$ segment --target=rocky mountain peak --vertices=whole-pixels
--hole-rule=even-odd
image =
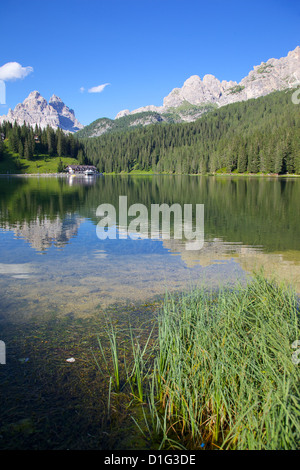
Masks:
[[[32,91],[25,100],[25,101],[29,100],[33,100],[38,99],[41,97],[40,93],[36,90],[34,91]]]
[[[197,75],[193,75],[190,77],[185,81],[183,86],[190,87],[194,87],[201,86],[202,82],[201,83],[201,78]]]
[[[47,106],[47,102],[41,95],[38,91],[32,91],[28,96],[23,102],[23,104],[19,104],[15,107],[20,110],[22,106],[28,108],[36,106]]]
[[[297,46],[294,50],[289,52],[288,55],[289,58],[298,58],[299,60],[300,56],[300,46]]]
[[[49,100],[49,104],[59,102],[59,103],[63,103],[63,102],[57,95],[53,94]]]
[[[64,116],[66,117],[70,117],[70,115],[73,115],[75,119],[74,111],[73,110],[68,108],[60,98],[54,94],[53,94],[50,99],[49,101],[49,105],[53,107],[59,114]]]
[[[234,102],[247,100],[253,98],[264,96],[274,91],[277,91],[297,86],[300,80],[300,46],[298,46],[292,51],[288,52],[287,56],[278,59],[272,58],[267,61],[253,67],[249,74],[238,83],[235,81],[220,80],[211,74],[205,74],[202,80],[198,75],[193,75],[186,80],[181,88],[175,88],[164,98],[162,107],[146,106],[130,112],[124,110],[117,114],[117,117],[144,111],[150,110],[162,113],[168,113],[171,108],[178,108],[182,105],[188,103],[192,105],[202,106],[208,104],[213,104],[219,106],[223,106]]]
[[[31,92],[25,100],[21,103],[17,104],[14,110],[9,109],[8,114],[0,117],[0,123],[5,121],[14,122],[16,121],[18,124],[22,125],[24,121],[28,124],[34,127],[36,124],[42,128],[48,127],[48,125],[54,129],[60,128],[67,132],[76,132],[84,127],[75,117],[74,111],[68,108],[58,96],[52,95],[48,103],[45,98],[43,98],[37,90]]]
[[[120,119],[118,118],[124,117],[130,114],[130,111],[127,109],[123,109],[125,110],[121,110],[116,116],[115,119]]]

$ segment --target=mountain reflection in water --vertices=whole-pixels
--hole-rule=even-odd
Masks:
[[[89,315],[99,304],[106,305],[120,301],[135,302],[163,294],[167,290],[181,290],[197,284],[213,287],[243,282],[254,269],[264,268],[266,275],[274,275],[292,282],[300,293],[300,248],[299,243],[300,221],[300,180],[267,178],[225,178],[165,175],[148,177],[110,176],[98,178],[64,178],[20,177],[0,178],[0,284],[3,294],[1,305],[2,316],[22,315],[26,309],[27,314],[35,315],[40,311],[57,309],[64,314]],[[185,240],[146,239],[97,239],[96,228],[99,219],[96,215],[97,206],[104,203],[112,204],[118,213],[118,197],[127,195],[129,205],[136,203],[144,204],[150,210],[151,204],[204,204],[205,218],[205,241],[202,250],[185,250]]]

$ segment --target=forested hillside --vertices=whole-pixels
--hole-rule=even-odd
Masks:
[[[54,130],[49,126],[43,129],[36,125],[34,128],[24,123],[21,127],[16,123],[4,122],[0,127],[0,166],[2,171],[13,171],[20,172],[24,168],[31,168],[33,165],[26,165],[25,162],[35,162],[42,160],[54,161],[57,157],[61,158],[68,157],[82,163],[86,162],[84,151],[83,144],[70,133],[67,134],[59,128]],[[63,160],[57,171],[63,171],[64,167]]]
[[[99,137],[79,140],[84,144],[85,154],[91,163],[96,165],[101,172],[116,172],[138,170],[173,173],[188,173],[192,174],[213,172],[266,173],[295,173],[300,174],[300,106],[293,103],[291,97],[293,90],[271,93],[264,97],[228,105],[209,113],[192,123],[172,124],[156,124],[129,131],[103,135]]]
[[[168,108],[168,112],[161,113],[149,111],[145,111],[124,116],[116,119],[100,118],[85,127],[76,133],[77,138],[84,138],[100,136],[106,133],[113,133],[123,131],[131,130],[134,128],[140,128],[151,124],[162,123],[175,123],[190,122],[194,121],[201,116],[217,108],[217,106],[209,103],[197,106],[186,102],[175,108]]]

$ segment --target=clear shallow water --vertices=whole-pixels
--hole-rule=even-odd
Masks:
[[[108,176],[96,178],[48,178],[20,177],[0,179],[1,210],[0,215],[0,260],[1,318],[14,319],[40,315],[53,310],[61,314],[88,316],[99,306],[104,307],[116,302],[140,302],[163,294],[167,290],[181,290],[197,284],[208,286],[229,285],[244,281],[249,273],[263,266],[268,276],[272,273],[293,283],[300,292],[300,268],[299,215],[300,180],[193,177],[180,176],[127,177]],[[109,203],[115,206],[118,214],[118,195],[128,195],[128,205],[138,202],[149,208],[154,203],[205,204],[205,244],[199,252],[186,250],[184,240],[120,239],[118,231],[116,239],[99,240],[95,229],[100,218],[95,215],[98,204]]]
[[[0,231],[2,255],[0,266],[0,286],[2,293],[2,302],[1,315],[11,320],[18,317],[43,314],[47,311],[58,311],[62,314],[90,315],[94,313],[98,306],[104,308],[115,302],[142,302],[171,290],[182,290],[198,283],[210,286],[226,283],[232,283],[237,279],[244,279],[243,269],[232,258],[219,263],[213,261],[204,267],[197,259],[183,259],[180,249],[186,250],[183,244],[172,245],[172,241],[134,240],[109,240],[101,241],[97,238],[94,224],[89,219],[82,221],[75,238],[70,239],[64,247],[51,245],[45,252],[37,252],[23,237],[18,239],[12,231]]]

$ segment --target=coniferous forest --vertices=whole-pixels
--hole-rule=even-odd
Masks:
[[[87,138],[79,138],[74,134],[66,134],[60,129],[54,130],[49,127],[42,129],[37,125],[33,128],[25,124],[21,126],[5,122],[0,127],[0,161],[5,151],[4,139],[9,149],[14,155],[27,160],[35,160],[44,157],[69,157],[77,159],[79,164],[94,164],[101,173],[116,173],[136,171],[152,171],[156,173],[183,174],[236,173],[251,173],[300,174],[300,106],[292,102],[292,90],[273,93],[261,98],[231,104],[211,111],[196,121],[189,123],[172,124],[168,123],[159,123],[133,129],[122,130],[97,137]],[[63,165],[58,171],[64,171]]]
[[[21,126],[16,123],[12,124],[9,122],[3,122],[0,126],[0,161],[6,149],[3,141],[7,139],[9,151],[18,155],[19,158],[24,158],[28,160],[35,160],[42,156],[55,157],[69,157],[77,159],[81,163],[85,163],[85,159],[83,145],[73,134],[66,134],[60,129],[55,130],[49,127],[42,129],[37,125],[33,128],[25,123]]]
[[[104,134],[99,137],[80,139],[84,145],[85,155],[91,163],[97,166],[100,172],[129,172],[133,170],[186,174],[211,173],[220,172],[253,173],[300,174],[300,106],[292,102],[292,90],[276,92],[264,97],[228,105],[210,112],[193,123],[168,124],[160,123],[132,130]]]

